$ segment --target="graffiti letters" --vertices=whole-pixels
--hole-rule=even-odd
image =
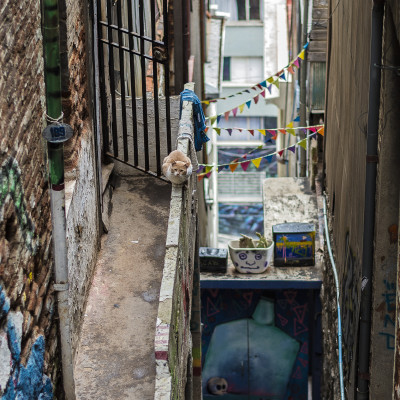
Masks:
[[[387,351],[388,350],[394,350],[395,342],[395,337],[393,333],[393,329],[395,325],[394,318],[396,307],[396,290],[395,283],[384,280],[384,292],[382,293],[383,301],[381,305],[377,310],[383,312],[383,328],[378,334],[384,338]]]

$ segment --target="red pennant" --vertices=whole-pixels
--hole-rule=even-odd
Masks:
[[[250,163],[250,161],[246,161],[246,162],[240,164],[244,172],[245,171],[246,171]]]
[[[258,86],[257,87],[262,90],[263,88],[263,87],[260,83],[256,85]]]
[[[203,179],[205,175],[204,174],[202,175],[198,175],[198,180],[199,182]]]
[[[254,97],[254,101],[256,105],[257,104],[259,99],[259,95],[258,95]]]
[[[254,130],[249,130],[250,134],[254,136]]]
[[[228,121],[229,117],[230,111],[226,111],[228,112],[225,112],[224,117],[225,115],[225,120]]]
[[[307,129],[313,133],[317,131],[317,128],[313,127],[309,127],[311,128],[305,128]]]
[[[254,87],[251,87],[252,90],[257,90],[257,86],[252,86]]]
[[[284,129],[278,129],[280,133],[281,132],[282,134],[286,134],[286,130]]]
[[[284,150],[280,150],[278,153],[280,157],[282,157]]]
[[[208,133],[207,132],[209,128],[210,127],[207,127],[204,129],[204,133]]]

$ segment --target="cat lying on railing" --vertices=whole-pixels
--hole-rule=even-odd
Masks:
[[[185,156],[183,152],[179,150],[173,150],[168,156],[164,158],[162,168],[163,173],[168,180],[175,184],[183,184],[188,178],[192,173],[192,165],[191,161],[189,157]]]

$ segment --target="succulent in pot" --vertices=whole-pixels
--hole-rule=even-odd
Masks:
[[[236,270],[241,273],[264,273],[272,261],[274,244],[272,240],[268,240],[258,232],[256,233],[260,240],[255,240],[243,234],[241,240],[233,240],[228,243],[229,253]]]

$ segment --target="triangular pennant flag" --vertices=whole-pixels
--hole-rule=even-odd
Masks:
[[[244,162],[240,164],[244,172],[245,171],[246,171],[250,163],[250,161],[245,161],[247,162]]]
[[[213,125],[217,119],[217,116],[212,116],[214,117],[210,117],[210,121],[211,125]]]
[[[291,152],[295,153],[295,145],[288,147],[288,150],[293,151]]]
[[[286,79],[285,72],[284,72],[280,75],[279,76],[280,78],[286,81]]]
[[[265,136],[266,134],[265,129],[257,129],[257,131],[258,131],[263,135]]]
[[[267,85],[266,81],[264,81],[260,83],[260,85],[266,88],[267,86]]]
[[[240,113],[242,113],[244,109],[245,105],[245,103],[244,103],[240,105],[239,108]]]
[[[297,116],[296,117],[293,121],[295,122],[299,122],[300,120],[300,116],[299,115]]]
[[[255,103],[256,104],[257,104],[259,99],[259,95],[258,95],[253,98],[253,99]]]
[[[249,133],[253,136],[254,136],[254,130],[248,130]]]
[[[242,93],[243,92],[238,92],[237,95],[241,95]]]
[[[289,73],[294,74],[295,72],[292,65],[290,65],[287,69]]]
[[[309,45],[309,42],[308,42],[303,46],[304,50],[305,48],[306,50]]]
[[[263,88],[263,86],[259,83],[258,82],[257,87],[262,90]]]
[[[209,129],[208,125],[204,130],[204,134],[205,132],[206,134]]]
[[[284,150],[280,150],[278,153],[280,157],[282,157]]]
[[[300,59],[304,60],[305,54],[305,49],[303,49],[298,56]]]
[[[206,174],[206,177],[209,178],[211,176],[212,172],[210,172]]]
[[[276,130],[271,130],[267,129],[267,133],[268,131],[272,136],[276,136],[276,132],[277,134]]]
[[[222,116],[223,115],[218,115],[217,118],[217,123],[219,123]]]
[[[199,182],[203,179],[205,175],[203,173],[202,175],[198,175],[198,180]]]
[[[279,79],[276,79],[273,83],[279,90]]]
[[[250,90],[246,89],[247,90],[243,90],[243,93],[250,93]]]
[[[213,166],[211,166],[207,165],[205,168],[205,172],[206,174],[210,172],[212,170]]]
[[[305,128],[307,129],[313,133],[315,133],[317,130],[317,128],[313,127],[307,127],[309,128]]]
[[[220,135],[221,129],[222,128],[213,128],[215,132],[219,135]]]
[[[259,168],[262,158],[256,158],[258,159],[253,159],[251,160],[253,164],[254,164],[256,168]]]
[[[253,86],[252,85],[251,90],[255,90],[256,91],[257,90],[257,86]]]
[[[234,128],[240,132],[241,132],[244,130],[241,128]]]
[[[286,134],[286,130],[284,129],[279,129],[277,130],[283,134]]]
[[[293,128],[293,121],[292,121],[288,124],[287,125],[288,128]]]
[[[264,158],[266,159],[268,163],[271,163],[273,158],[273,155],[268,155]]]
[[[229,129],[231,128],[227,129],[226,130],[231,137],[232,133],[233,129]]]
[[[247,107],[250,108],[251,104],[251,100],[250,100],[246,102]]]
[[[208,102],[213,103],[217,102],[217,100],[215,99],[216,100],[211,100]]]
[[[199,167],[197,171],[196,170],[197,174],[199,174],[204,170],[205,166],[203,165],[199,165]]]
[[[224,165],[220,165],[219,167],[218,165],[218,173],[226,167]]]
[[[265,95],[265,91],[264,89],[261,93],[260,91],[260,95],[264,97],[265,99],[266,93]]]
[[[232,112],[234,116],[235,118],[238,110],[238,108],[237,107],[233,109]]]
[[[229,167],[232,172],[234,172],[236,169],[238,165],[238,163],[233,163],[229,164]]]
[[[230,111],[226,111],[228,112],[225,112],[224,117],[225,115],[225,120],[228,121],[229,117]]]
[[[299,58],[296,59],[296,61],[295,59],[293,63],[295,63],[293,64],[297,66],[298,69],[299,67],[300,62],[299,64]]]
[[[210,101],[203,101],[201,102],[207,105],[211,104],[210,103]]]
[[[273,83],[274,79],[274,77],[269,77],[266,81],[269,83]]]
[[[285,130],[290,134],[294,136],[296,136],[295,129],[291,128]]]
[[[241,157],[244,159],[247,159],[247,155],[249,154],[245,154]]]
[[[324,136],[324,127],[322,127],[317,131],[320,135]]]
[[[307,144],[307,139],[304,139],[299,142],[298,143],[299,147],[300,146],[306,150]]]
[[[235,96],[235,94],[231,94],[233,95],[229,95],[228,98],[231,98]]]
[[[271,95],[272,85],[271,83],[270,85],[268,85],[267,89]]]

